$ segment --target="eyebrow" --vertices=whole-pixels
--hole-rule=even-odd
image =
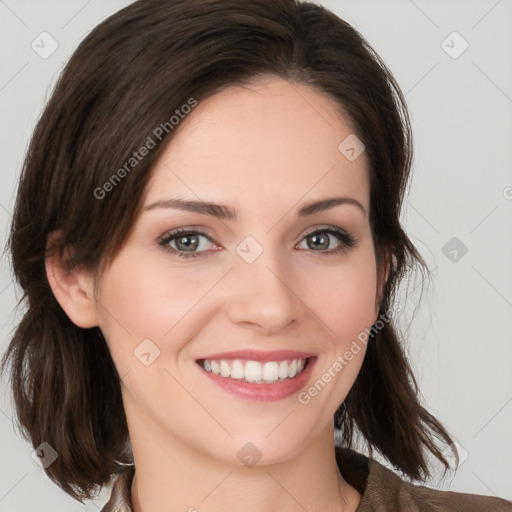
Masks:
[[[237,221],[237,214],[234,209],[226,205],[209,202],[171,198],[172,199],[158,200],[144,207],[144,211],[160,208],[165,208],[183,210],[212,216],[221,219]],[[297,217],[303,217],[323,211],[339,205],[347,204],[355,206],[366,214],[366,210],[360,202],[350,197],[345,196],[341,197],[336,197],[328,198],[308,203],[301,207],[297,212]]]

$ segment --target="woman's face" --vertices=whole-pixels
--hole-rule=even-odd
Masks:
[[[122,380],[123,399],[132,436],[142,429],[164,450],[180,444],[224,461],[242,463],[246,455],[262,458],[261,463],[285,461],[331,429],[333,415],[348,393],[361,366],[365,351],[362,334],[376,321],[377,276],[375,255],[369,221],[369,179],[366,156],[354,142],[354,136],[333,100],[305,86],[270,77],[250,87],[232,86],[198,104],[184,120],[157,162],[145,194],[144,207],[125,245],[102,276],[97,299],[98,321]],[[194,201],[196,211],[173,207],[176,201]],[[341,200],[311,208],[306,205],[336,198]],[[220,206],[206,208],[203,203],[223,204],[232,212],[231,216]]]

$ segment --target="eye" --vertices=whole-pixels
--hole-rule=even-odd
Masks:
[[[307,248],[311,249],[315,252],[319,252],[324,255],[334,254],[346,250],[355,246],[357,241],[349,234],[343,230],[340,229],[333,226],[326,228],[318,229],[306,235],[301,243],[306,242]],[[338,241],[338,245],[330,250],[328,250],[333,239]]]
[[[179,228],[163,235],[158,241],[158,245],[168,252],[183,258],[198,257],[206,256],[211,250],[207,247],[214,242],[203,232],[181,228]],[[343,230],[330,225],[329,227],[315,230],[306,235],[301,243],[306,242],[307,246],[306,248],[324,255],[335,254],[353,247],[356,245],[356,240],[349,234]],[[333,240],[338,241],[338,245],[328,250]]]
[[[158,242],[164,249],[172,253],[185,258],[202,256],[204,252],[208,252],[208,243],[212,243],[211,239],[204,233],[198,231],[188,230],[181,228],[164,235]],[[204,242],[204,238],[209,242]]]

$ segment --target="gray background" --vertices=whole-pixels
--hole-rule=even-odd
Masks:
[[[406,96],[412,118],[416,149],[412,184],[402,217],[407,230],[432,270],[432,285],[425,290],[415,317],[408,329],[408,350],[427,408],[442,421],[461,447],[463,461],[454,477],[429,481],[430,486],[458,491],[512,498],[512,375],[510,368],[512,349],[510,330],[512,323],[512,69],[512,2],[508,0],[414,0],[338,0],[321,2],[361,31],[388,64]],[[31,0],[0,0],[0,107],[1,111],[0,234],[5,244],[13,204],[16,181],[30,135],[55,80],[69,56],[86,34],[103,19],[131,2],[119,0]],[[0,511],[98,511],[111,492],[105,488],[97,500],[81,506],[52,483],[31,457],[32,447],[15,433],[12,422],[13,412],[2,380],[0,411]],[[5,350],[19,314],[14,311],[19,292],[13,284],[7,259],[3,256],[0,277],[0,354]],[[412,305],[422,287],[419,278],[409,282],[404,329],[412,319]],[[51,40],[40,34],[46,30],[59,46],[51,55],[42,58],[30,45],[39,45],[39,53],[51,50]]]

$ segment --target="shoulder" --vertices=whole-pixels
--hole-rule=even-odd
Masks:
[[[369,468],[369,479],[367,487],[362,499],[372,506],[371,510],[402,510],[411,512],[512,512],[512,502],[500,498],[440,490],[414,484],[403,480],[393,472],[376,461],[369,461]]]
[[[366,457],[360,454],[348,453],[347,449],[342,449],[343,453],[337,454],[341,474],[349,483],[357,488],[361,494],[361,501],[356,512],[368,512],[372,511],[387,512],[405,511],[410,512],[512,512],[512,502],[500,498],[440,490],[414,484],[404,480],[395,473],[375,460]],[[347,463],[344,471],[343,462]]]

